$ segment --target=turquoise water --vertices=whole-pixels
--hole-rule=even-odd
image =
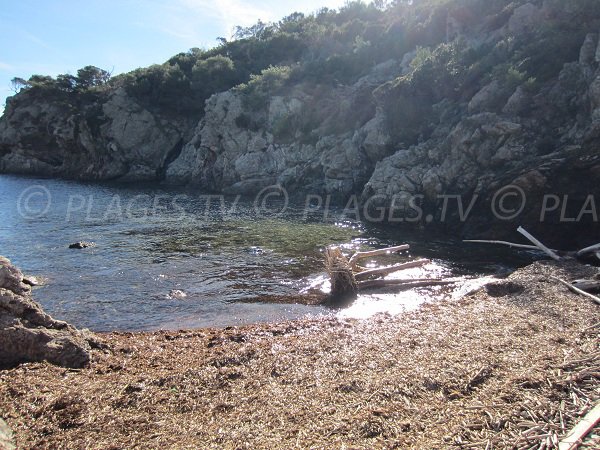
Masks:
[[[266,202],[251,199],[211,197],[201,193],[148,186],[127,186],[81,183],[0,175],[0,253],[10,259],[27,274],[41,277],[44,285],[34,289],[34,297],[53,316],[96,331],[172,329],[211,326],[227,326],[338,313],[326,307],[271,303],[263,300],[273,296],[292,296],[323,279],[322,249],[328,244],[342,244],[349,250],[408,242],[413,244],[412,256],[432,257],[444,273],[452,275],[491,274],[505,272],[531,256],[496,249],[492,252],[476,250],[448,239],[434,239],[430,236],[409,235],[396,229],[365,224],[339,210],[331,210],[327,217],[317,210],[307,213],[302,202],[288,204],[281,215],[282,202],[273,196]],[[92,240],[96,246],[81,250],[68,249],[69,243]]]

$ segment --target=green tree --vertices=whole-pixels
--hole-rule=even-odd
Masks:
[[[77,73],[77,87],[85,90],[93,87],[102,85],[109,81],[111,74],[107,71],[91,65],[78,70]]]
[[[62,74],[57,76],[56,81],[57,87],[61,90],[68,92],[72,92],[76,89],[78,84],[78,80],[75,76],[68,74]]]
[[[31,86],[25,79],[18,77],[14,77],[10,83],[11,89],[16,95],[21,89],[25,89]]]

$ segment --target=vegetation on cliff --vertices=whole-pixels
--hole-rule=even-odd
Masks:
[[[257,106],[261,96],[270,95],[289,84],[301,82],[319,86],[334,86],[353,83],[377,64],[391,59],[400,60],[409,52],[416,51],[416,57],[411,64],[411,71],[379,90],[394,126],[400,124],[398,137],[412,140],[427,128],[428,121],[434,119],[433,105],[444,99],[468,99],[492,77],[499,80],[507,92],[522,80],[530,80],[533,89],[536,81],[544,81],[557,75],[564,63],[572,61],[586,34],[600,29],[600,4],[593,0],[548,0],[556,14],[540,28],[509,35],[498,41],[481,42],[477,46],[460,39],[448,42],[448,17],[452,17],[461,30],[483,33],[506,21],[525,0],[396,0],[391,2],[378,1],[368,4],[358,1],[349,2],[338,11],[325,8],[311,15],[295,13],[275,23],[259,23],[247,28],[238,27],[231,39],[219,38],[219,45],[209,50],[194,48],[174,56],[166,62],[113,77],[106,71],[90,66],[80,69],[76,76],[65,74],[55,78],[35,74],[28,79],[14,78],[14,88],[36,91],[41,95],[62,95],[72,101],[74,96],[96,94],[122,86],[145,107],[170,113],[202,116],[205,100],[213,94],[240,85]]]

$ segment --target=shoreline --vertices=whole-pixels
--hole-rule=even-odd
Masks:
[[[549,449],[600,399],[600,308],[590,301],[572,293],[549,277],[579,278],[598,274],[597,269],[577,264],[536,263],[516,271],[509,278],[457,300],[443,300],[397,316],[383,315],[357,321],[328,318],[224,328],[149,332],[98,333],[106,348],[93,350],[90,368],[68,370],[45,363],[28,363],[0,373],[0,408],[3,418],[14,431],[17,448],[254,448],[327,447],[382,448],[532,448],[545,442]]]

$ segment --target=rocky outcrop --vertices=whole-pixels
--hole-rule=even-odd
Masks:
[[[588,35],[582,48],[580,62],[566,64],[556,81],[545,85],[535,96],[526,85],[519,86],[503,105],[498,103],[499,91],[496,81],[487,85],[470,100],[467,114],[451,127],[441,123],[432,133],[431,138],[420,144],[398,149],[395,153],[379,162],[363,191],[363,199],[375,196],[390,203],[390,199],[424,197],[417,208],[405,206],[407,210],[420,212],[422,221],[452,223],[464,233],[500,236],[513,231],[515,224],[509,219],[495,217],[493,199],[498,190],[506,186],[515,186],[524,192],[524,208],[518,216],[519,224],[527,223],[544,235],[552,222],[569,223],[571,227],[582,226],[590,233],[597,224],[597,205],[590,203],[600,197],[600,188],[597,182],[600,171],[600,156],[597,143],[600,117],[600,67],[592,61],[599,43],[597,35]],[[553,220],[543,214],[544,195],[562,199],[560,207],[567,208],[566,201],[571,201],[570,215],[556,213]],[[461,196],[462,206],[448,203],[448,194]],[[570,238],[564,235],[560,241],[567,242]],[[468,217],[464,211],[473,206]]]
[[[143,108],[121,88],[106,96],[93,99],[82,105],[73,105],[68,94],[51,99],[39,99],[39,93],[25,92],[8,100],[3,118],[0,122],[0,172],[44,175],[80,179],[135,181],[162,179],[166,164],[179,154],[188,124],[160,117]]]
[[[370,95],[375,87],[399,74],[401,67],[392,60],[375,67],[371,73],[350,87],[330,91],[322,98],[316,99],[299,86],[286,96],[274,96],[269,98],[265,107],[260,110],[250,110],[244,103],[244,94],[234,90],[214,95],[206,102],[206,116],[199,124],[192,139],[166,171],[166,181],[172,183],[190,183],[233,194],[253,194],[270,185],[278,184],[291,189],[318,194],[324,193],[342,197],[361,190],[376,162],[390,153],[390,139],[381,110],[377,110]],[[317,108],[321,111],[332,110],[323,122],[310,125],[315,127],[308,131],[304,123],[309,121],[311,112]],[[366,117],[352,117],[358,107],[367,112]]]
[[[90,342],[95,342],[93,337],[90,333],[80,331],[65,322],[55,320],[43,311],[39,304],[33,301],[31,294],[31,286],[23,282],[23,274],[5,258],[0,257],[0,368],[8,368],[24,362],[47,361],[51,363],[67,367],[78,368],[87,365],[90,360]]]
[[[515,34],[519,34],[527,31],[530,27],[538,25],[542,18],[543,12],[542,8],[539,8],[531,2],[528,2],[514,9],[507,26],[509,32]]]

